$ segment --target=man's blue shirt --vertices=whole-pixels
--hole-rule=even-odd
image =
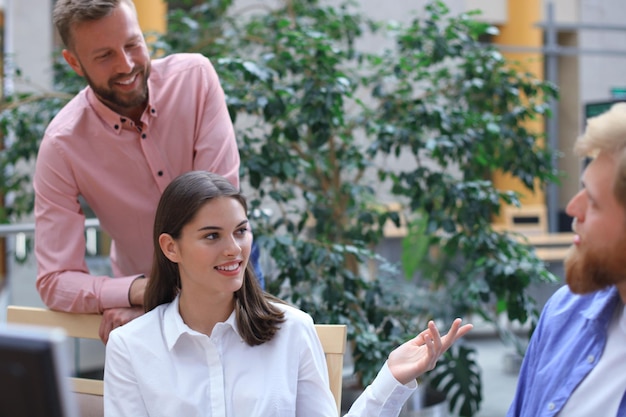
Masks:
[[[615,287],[585,295],[574,295],[565,285],[553,295],[545,306],[524,358],[520,372],[515,396],[506,417],[545,417],[557,415],[578,385],[596,365],[602,354],[607,340],[607,331],[615,308],[620,299]],[[626,416],[626,395],[623,395],[617,416]]]
[[[253,240],[250,257],[250,261],[253,267],[256,276],[261,288],[265,290],[265,283],[264,274],[260,264],[260,250],[258,244]]]

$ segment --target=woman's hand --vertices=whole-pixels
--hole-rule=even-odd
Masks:
[[[473,328],[473,324],[468,324],[461,326],[461,319],[457,318],[452,324],[449,331],[445,336],[441,337],[439,332],[434,322],[430,321],[427,329],[423,331],[414,338],[406,342],[391,352],[388,358],[387,364],[393,376],[402,384],[406,384],[415,379],[424,373],[433,369],[441,355],[457,340],[465,335]]]

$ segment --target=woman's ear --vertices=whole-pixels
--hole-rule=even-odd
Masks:
[[[177,263],[179,262],[179,257],[177,243],[172,237],[172,236],[166,233],[164,233],[159,236],[159,243],[161,250],[166,257],[172,262]]]

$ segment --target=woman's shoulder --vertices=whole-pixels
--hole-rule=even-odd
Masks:
[[[127,343],[136,340],[142,341],[145,343],[146,338],[150,338],[162,332],[159,331],[163,322],[164,313],[169,303],[158,306],[152,310],[113,330],[111,333],[110,337],[114,339],[117,338],[124,339]]]
[[[307,313],[303,311],[292,305],[278,302],[272,302],[273,305],[281,310],[284,314],[285,321],[281,324],[281,328],[293,328],[291,329],[300,328],[300,329],[307,328],[312,328],[314,324],[312,317]]]

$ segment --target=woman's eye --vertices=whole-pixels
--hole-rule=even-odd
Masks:
[[[248,232],[248,228],[240,228],[242,229],[238,229],[237,232],[240,235],[244,235]]]
[[[211,233],[207,235],[206,234],[205,239],[210,240],[214,240],[218,238],[218,234],[216,233]]]

